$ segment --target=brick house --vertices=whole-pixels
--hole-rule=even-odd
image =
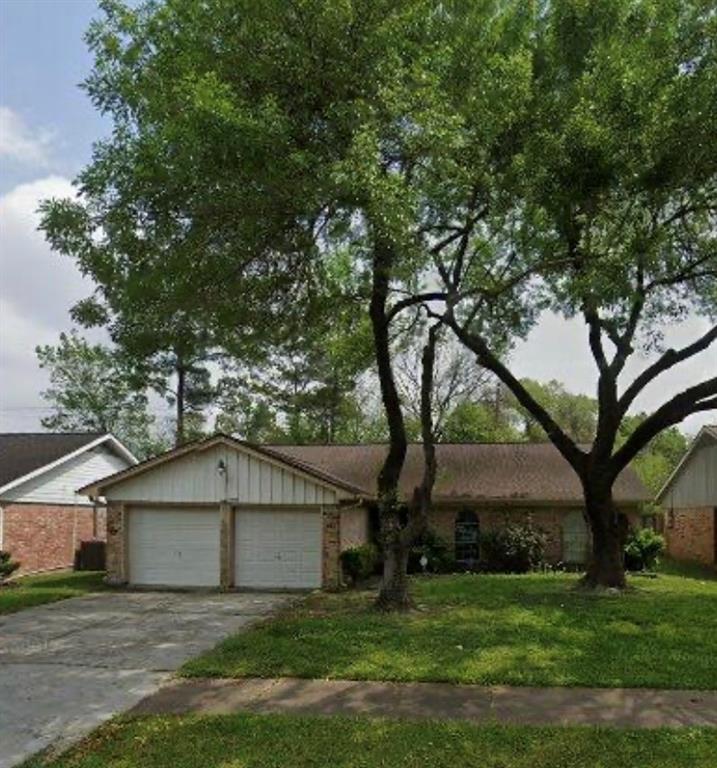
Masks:
[[[135,457],[113,435],[90,433],[0,433],[0,549],[9,551],[21,564],[19,574],[71,567],[80,541],[94,538],[105,539],[105,509],[77,492],[78,487],[109,473],[124,469],[136,463]]]
[[[340,579],[339,552],[370,540],[375,529],[374,515],[376,478],[386,450],[386,445],[256,446],[221,434],[169,452],[82,488],[91,497],[105,496],[108,507],[108,577],[112,582],[141,585],[300,589],[337,586]],[[455,549],[456,557],[467,562],[477,559],[480,533],[513,521],[530,522],[544,530],[548,539],[548,556],[552,561],[585,562],[590,540],[583,514],[580,483],[567,463],[551,444],[442,444],[437,446],[438,472],[430,525]],[[616,482],[616,502],[639,525],[639,505],[649,497],[633,470],[627,469]],[[422,471],[421,447],[411,444],[401,480],[401,492],[409,499]]]
[[[694,440],[683,458],[657,496],[657,501],[665,511],[663,529],[667,544],[668,554],[675,559],[696,562],[708,565],[717,565],[717,425],[703,427]]]

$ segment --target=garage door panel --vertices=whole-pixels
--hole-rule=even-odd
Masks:
[[[322,528],[321,513],[317,511],[251,511],[244,510],[236,512],[235,523],[235,585],[243,587],[270,588],[316,588],[321,586],[321,566]]]
[[[129,518],[130,581],[135,584],[173,586],[219,586],[219,517],[217,511],[204,509],[131,509]]]

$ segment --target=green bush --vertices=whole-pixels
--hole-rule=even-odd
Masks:
[[[538,568],[544,563],[545,537],[541,531],[529,525],[510,524],[503,528],[486,532],[481,537],[481,564],[484,569],[491,572],[504,573],[525,573]]]
[[[20,563],[11,559],[11,555],[9,552],[0,550],[0,583],[4,582],[7,579],[20,567]]]
[[[360,546],[348,549],[344,551],[340,554],[340,561],[344,577],[352,586],[372,575],[376,570],[379,558],[377,547],[372,544],[365,544]]]
[[[426,571],[430,573],[454,573],[457,569],[453,548],[443,539],[430,529],[426,529],[416,540],[409,551],[408,573],[423,573],[424,570],[420,562],[424,554],[427,560]]]
[[[643,528],[631,532],[625,546],[625,566],[628,571],[641,571],[653,569],[656,565],[659,557],[665,550],[665,539],[650,528]]]

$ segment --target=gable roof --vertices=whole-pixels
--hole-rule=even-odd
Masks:
[[[205,450],[219,444],[253,453],[273,463],[291,467],[300,474],[307,476],[320,484],[351,493],[359,496],[364,495],[364,490],[347,480],[321,468],[305,462],[299,458],[285,455],[269,447],[247,442],[221,433],[213,436],[191,442],[153,457],[121,471],[83,487],[77,492],[91,496],[102,495],[105,489],[196,451]]]
[[[582,487],[574,471],[552,443],[495,443],[451,444],[445,443],[435,446],[438,468],[433,497],[438,502],[465,501],[487,503],[492,501],[505,503],[540,502],[563,504],[583,504]],[[270,449],[289,458],[305,462],[346,480],[363,489],[367,496],[375,496],[376,480],[387,451],[386,444],[362,445],[273,445]],[[636,504],[650,499],[649,495],[633,468],[627,468],[618,478],[614,487],[614,501],[625,504]],[[400,492],[408,499],[421,479],[423,469],[422,445],[410,443],[400,482]]]
[[[78,455],[105,443],[110,444],[115,451],[132,463],[136,463],[136,459],[127,448],[111,434],[95,433],[0,433],[0,493],[1,493],[66,462]]]
[[[717,442],[717,425],[705,425],[700,430],[688,448],[688,449],[678,464],[668,478],[656,496],[656,502],[661,503],[670,488],[681,474],[684,470],[694,453],[701,445],[711,442]]]

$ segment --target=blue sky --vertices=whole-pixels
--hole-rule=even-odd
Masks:
[[[0,82],[1,104],[20,116],[32,135],[47,133],[49,170],[71,178],[89,158],[92,142],[109,128],[107,123],[93,108],[88,98],[77,86],[87,75],[91,66],[91,58],[83,41],[83,35],[93,17],[99,15],[95,0],[0,0],[0,27],[2,38],[0,48]],[[17,162],[3,162],[0,180],[0,195],[20,183],[36,177],[35,170]]]
[[[94,287],[79,274],[72,261],[51,252],[37,228],[37,206],[43,198],[73,195],[72,179],[90,157],[92,143],[110,131],[110,124],[97,113],[79,86],[89,72],[92,62],[82,37],[99,10],[96,0],[0,0],[0,431],[36,430],[47,407],[39,394],[48,384],[45,373],[38,368],[34,351],[35,345],[56,343],[59,332],[71,329],[67,311],[76,301],[89,295]],[[595,387],[595,366],[587,351],[585,328],[581,323],[546,315],[512,356],[517,374],[547,381],[552,378],[563,381],[570,390],[593,395]],[[713,373],[716,362],[713,351],[666,375],[636,403],[640,408],[653,408],[670,394]],[[679,347],[706,330],[706,322],[692,317],[677,326],[666,329],[666,341]],[[716,416],[705,413],[685,424],[690,432]],[[628,374],[633,375],[647,363],[646,357],[632,361]]]

